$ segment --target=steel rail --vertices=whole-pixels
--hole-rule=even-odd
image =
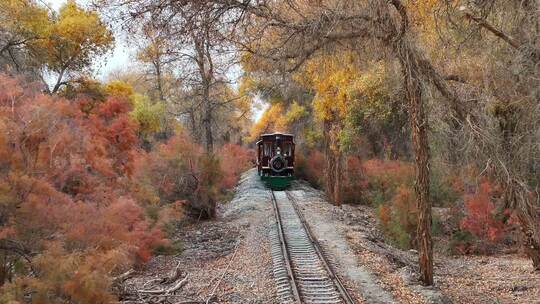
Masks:
[[[290,255],[287,245],[284,232],[283,230],[281,217],[275,196],[273,191],[271,189],[271,198],[275,216],[275,220],[278,231],[279,243],[280,241],[282,255],[284,259],[287,275],[291,289],[292,295],[296,303],[303,303],[300,297],[299,291],[292,268],[291,264]]]
[[[355,303],[353,299],[331,266],[328,260],[324,254],[321,246],[317,239],[314,236],[309,225],[306,220],[298,205],[294,196],[288,191],[286,191],[287,198],[289,199],[305,230],[316,251],[328,274],[331,279],[338,290],[342,298],[346,304],[353,304]]]
[[[351,304],[355,303],[324,254],[321,246],[312,232],[293,195],[289,191],[277,192],[271,191],[271,198],[275,216],[277,234],[271,234],[273,250],[274,274],[278,288],[281,301],[285,303],[340,303]]]

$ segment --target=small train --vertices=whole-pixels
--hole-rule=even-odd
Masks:
[[[290,134],[276,133],[270,134],[262,134],[256,144],[257,146],[257,166],[259,175],[264,182],[272,189],[277,190],[282,190],[288,187],[294,178],[294,161],[295,149],[294,136]]]

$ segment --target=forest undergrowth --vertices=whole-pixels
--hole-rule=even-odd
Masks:
[[[201,203],[207,200],[222,201],[235,185],[241,173],[251,166],[252,156],[248,150],[233,144],[224,145],[212,159],[208,159],[197,144],[179,127],[165,139],[154,141],[151,151],[142,150],[142,123],[135,118],[134,105],[131,96],[121,96],[109,86],[105,88],[106,93],[102,100],[93,99],[83,94],[68,98],[43,94],[32,83],[0,75],[0,187],[2,191],[0,198],[1,221],[0,234],[0,252],[3,263],[0,272],[1,302],[22,301],[31,292],[34,303],[51,303],[63,299],[80,303],[103,303],[115,300],[113,292],[115,277],[146,262],[154,254],[177,254],[182,245],[170,241],[167,233],[192,211],[199,216],[208,207]],[[212,183],[200,186],[203,179],[211,179]]]

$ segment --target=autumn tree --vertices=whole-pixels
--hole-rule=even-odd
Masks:
[[[0,55],[4,57],[9,56],[10,64],[21,72],[32,68],[43,81],[50,93],[57,93],[61,87],[67,84],[76,76],[88,70],[96,57],[103,55],[112,47],[114,40],[111,32],[101,20],[98,14],[94,11],[81,8],[73,1],[69,1],[61,7],[58,13],[43,7],[31,0],[3,2],[1,6],[0,17],[7,22],[2,22],[2,36],[4,40]],[[20,56],[15,55],[16,51],[22,52],[28,56],[23,65],[20,61]],[[55,80],[49,88],[48,78],[52,78]]]
[[[39,39],[48,35],[50,20],[49,12],[47,8],[39,5],[35,2],[31,1],[3,1],[0,4],[0,70],[5,71],[13,70],[18,73],[31,71],[32,62],[29,58],[30,54],[28,47],[34,43]],[[32,71],[31,72],[37,73],[37,71]]]
[[[343,164],[344,159],[343,155],[344,147],[340,139],[342,139],[345,126],[345,121],[348,115],[355,91],[356,77],[359,73],[354,62],[353,55],[345,53],[343,55],[335,58],[328,56],[322,55],[307,62],[305,70],[305,78],[308,84],[314,92],[313,106],[316,117],[322,122],[323,128],[324,143],[326,160],[326,169],[325,188],[328,197],[334,204],[339,205],[342,203],[341,194],[342,196]]]
[[[171,34],[167,32],[168,29],[160,26],[151,20],[143,24],[137,33],[139,38],[135,40],[138,45],[137,60],[143,64],[145,69],[142,71],[147,81],[152,83],[152,90],[155,96],[152,97],[163,102],[172,97],[171,91],[173,86],[181,86],[181,78],[174,77],[173,72],[175,63],[180,60],[178,54],[176,41],[171,38]]]
[[[85,70],[89,68],[95,58],[104,54],[111,48],[114,40],[111,32],[102,22],[96,12],[80,8],[74,1],[68,1],[65,5],[61,7],[57,17],[55,15],[51,21],[50,33],[46,39],[38,40],[38,43],[32,47],[36,55],[45,67],[56,75],[56,79],[50,93],[56,93],[62,85],[66,84],[65,77]]]
[[[188,5],[178,6],[170,11],[148,11],[143,2],[125,3],[121,1],[117,4],[129,7],[132,13],[129,18],[134,23],[140,24],[138,30],[148,37],[149,44],[140,51],[141,59],[147,60],[153,64],[155,76],[160,75],[163,67],[174,62],[174,67],[182,71],[179,77],[186,96],[174,101],[180,104],[184,102],[193,103],[184,111],[190,116],[189,120],[195,123],[200,122],[193,129],[201,128],[206,154],[212,155],[214,149],[216,121],[214,117],[219,108],[231,102],[222,89],[223,85],[228,85],[227,74],[231,67],[234,54],[230,49],[231,45],[223,38],[224,34],[215,19],[221,17],[205,7],[205,3],[192,3]],[[160,87],[162,82],[161,76],[156,78]],[[200,117],[196,117],[198,113],[202,113]]]

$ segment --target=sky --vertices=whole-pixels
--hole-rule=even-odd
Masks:
[[[115,44],[114,49],[105,56],[96,61],[93,68],[96,77],[101,80],[106,80],[106,79],[110,72],[123,69],[129,70],[130,66],[129,67],[134,51],[122,38],[119,32],[115,31]],[[51,8],[57,11],[67,0],[44,0],[49,4]],[[91,2],[88,0],[76,0],[77,3],[84,6]]]

